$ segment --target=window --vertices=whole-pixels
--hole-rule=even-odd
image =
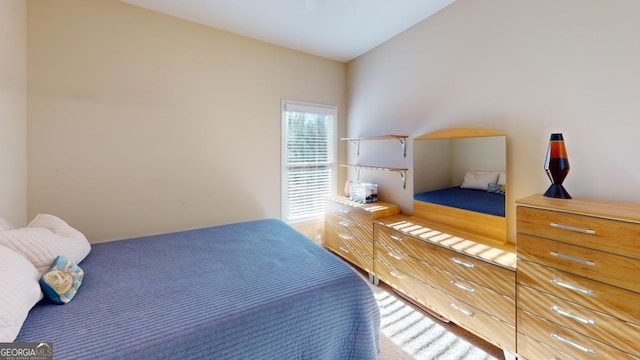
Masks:
[[[337,107],[288,101],[283,101],[282,111],[283,125],[283,217],[284,221],[292,223],[322,218],[324,214],[324,203],[326,196],[334,192],[336,180],[336,133]]]

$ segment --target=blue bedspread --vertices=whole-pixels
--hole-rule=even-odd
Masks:
[[[492,215],[505,217],[505,196],[500,194],[492,193],[483,190],[467,189],[456,187],[452,187],[444,189],[421,193],[414,195],[414,199],[421,201],[484,213]]]
[[[44,299],[32,309],[16,342],[53,342],[54,359],[375,359],[378,352],[379,311],[370,288],[356,272],[325,250],[279,220],[262,220],[92,245],[92,252],[80,265],[85,271],[85,277],[77,295],[68,305],[58,305]]]

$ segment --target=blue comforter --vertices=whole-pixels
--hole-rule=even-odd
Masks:
[[[262,220],[92,245],[92,253],[80,264],[86,274],[77,296],[67,305],[58,305],[44,299],[32,309],[16,342],[53,342],[54,359],[375,359],[378,352],[379,311],[369,286],[353,269],[279,220]]]
[[[503,217],[505,216],[505,196],[500,194],[492,193],[482,190],[468,189],[457,187],[453,187],[421,193],[414,195],[414,199],[421,201],[467,210]]]

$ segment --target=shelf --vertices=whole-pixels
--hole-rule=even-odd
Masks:
[[[394,139],[400,141],[402,147],[403,155],[406,159],[406,143],[408,136],[406,135],[382,135],[381,136],[355,137],[341,138],[341,140],[350,141],[356,144],[357,150],[357,154],[359,157],[360,145],[360,141],[373,140],[379,140]]]
[[[357,173],[357,181],[360,177],[360,171],[361,169],[381,171],[396,172],[400,174],[402,181],[403,189],[406,189],[406,172],[409,170],[406,168],[398,168],[382,167],[376,166],[358,165],[346,164],[340,166],[344,167],[356,169]]]

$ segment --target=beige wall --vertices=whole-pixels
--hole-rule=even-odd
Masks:
[[[27,209],[27,160],[26,129],[27,107],[27,29],[26,2],[22,0],[0,0],[0,172],[0,217],[6,218],[15,226],[21,226],[26,223]]]
[[[59,215],[85,233],[93,242],[266,217],[281,217],[281,118],[280,114],[281,98],[332,104],[339,106],[339,136],[345,132],[346,96],[346,65],[259,42],[132,6],[116,0],[28,0],[28,27],[29,115],[28,119],[29,217],[41,212]]]
[[[564,185],[573,196],[640,203],[640,164],[638,160],[640,125],[640,49],[638,45],[640,2],[633,0],[525,0],[458,0],[444,10],[349,64],[348,71],[349,122],[347,136],[360,136],[390,133],[416,136],[434,130],[450,127],[481,127],[504,131],[508,134],[509,224],[510,241],[515,241],[514,200],[531,194],[544,192],[549,184],[543,166],[550,133],[564,133],[571,168]],[[382,199],[401,204],[403,211],[411,213],[412,180],[404,191],[397,178],[385,173],[363,172],[364,180],[381,183],[380,191]],[[384,166],[412,166],[412,146],[406,159],[388,154],[391,144],[367,145],[358,159],[363,163],[376,162]],[[354,159],[355,148],[348,148],[350,161]]]

